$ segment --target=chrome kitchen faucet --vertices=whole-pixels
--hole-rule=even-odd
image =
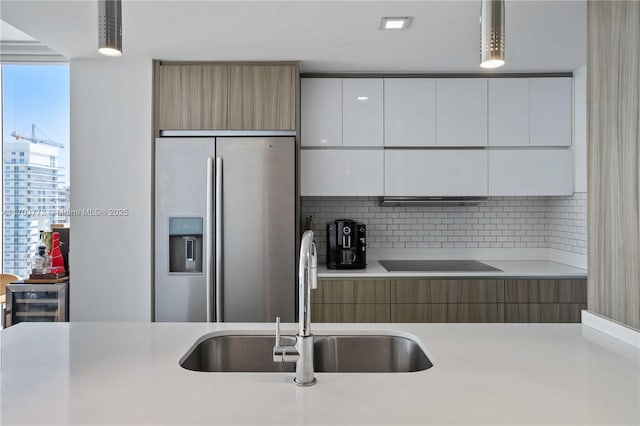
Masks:
[[[311,290],[317,288],[317,256],[313,230],[308,230],[302,235],[301,243],[298,277],[299,297],[299,327],[295,345],[280,346],[280,318],[276,317],[276,343],[273,349],[273,362],[296,362],[295,384],[301,386],[310,386],[316,383],[313,362],[313,336],[310,330],[311,323],[310,314],[310,305]]]

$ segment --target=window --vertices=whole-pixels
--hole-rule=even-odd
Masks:
[[[39,238],[38,229],[53,223],[68,223],[69,163],[69,64],[28,65],[24,64],[2,64],[1,68],[2,112],[2,154],[3,172],[2,197],[3,217],[2,272],[15,274],[25,278],[29,273],[29,259]],[[32,189],[38,197],[30,196]]]

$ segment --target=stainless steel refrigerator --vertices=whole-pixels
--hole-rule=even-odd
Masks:
[[[277,315],[284,321],[295,321],[295,223],[295,137],[160,137],[155,143],[155,321],[181,321],[272,322]]]

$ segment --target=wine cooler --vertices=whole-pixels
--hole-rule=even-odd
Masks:
[[[64,322],[68,321],[68,283],[59,283],[55,284],[10,284],[6,286],[6,295],[5,328],[21,322]]]

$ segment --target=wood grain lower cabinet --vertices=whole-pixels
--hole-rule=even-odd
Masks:
[[[467,322],[502,322],[502,304],[504,296],[504,280],[447,279],[412,279],[408,280],[392,280],[390,285],[391,293],[391,322],[424,323]]]
[[[311,303],[378,303],[390,303],[390,298],[389,288],[390,282],[387,280],[341,280],[337,281],[327,280],[319,280],[318,288],[311,292]]]
[[[386,322],[409,323],[463,323],[540,322],[580,322],[581,309],[586,309],[587,280],[537,279],[407,279],[376,280],[356,279],[352,280],[319,280],[318,290],[312,291],[312,321],[321,322]]]
[[[587,280],[573,280],[549,279],[541,280],[522,279],[518,280],[505,280],[505,322],[544,323],[575,323],[581,321],[581,310],[587,309]]]
[[[410,280],[391,280],[391,303],[472,303],[503,302],[504,280],[484,280],[466,279],[462,280],[440,279],[412,279]]]
[[[542,280],[522,279],[517,280],[505,280],[505,303],[587,303],[587,280],[572,280],[546,279]]]
[[[503,322],[504,312],[504,305],[501,303],[432,303],[428,304],[391,304],[391,322],[400,323],[475,323],[479,322],[490,323],[498,323]]]
[[[332,323],[348,322],[359,323],[386,323],[390,322],[390,306],[388,303],[384,304],[360,303],[329,303],[327,304],[312,304],[311,308],[312,314],[311,318],[313,322]]]
[[[505,307],[505,322],[512,323],[579,323],[581,320],[581,311],[588,308],[586,303],[508,303],[504,305]]]
[[[390,284],[388,280],[319,280],[318,288],[311,293],[312,311],[312,321],[317,322],[390,322]]]

